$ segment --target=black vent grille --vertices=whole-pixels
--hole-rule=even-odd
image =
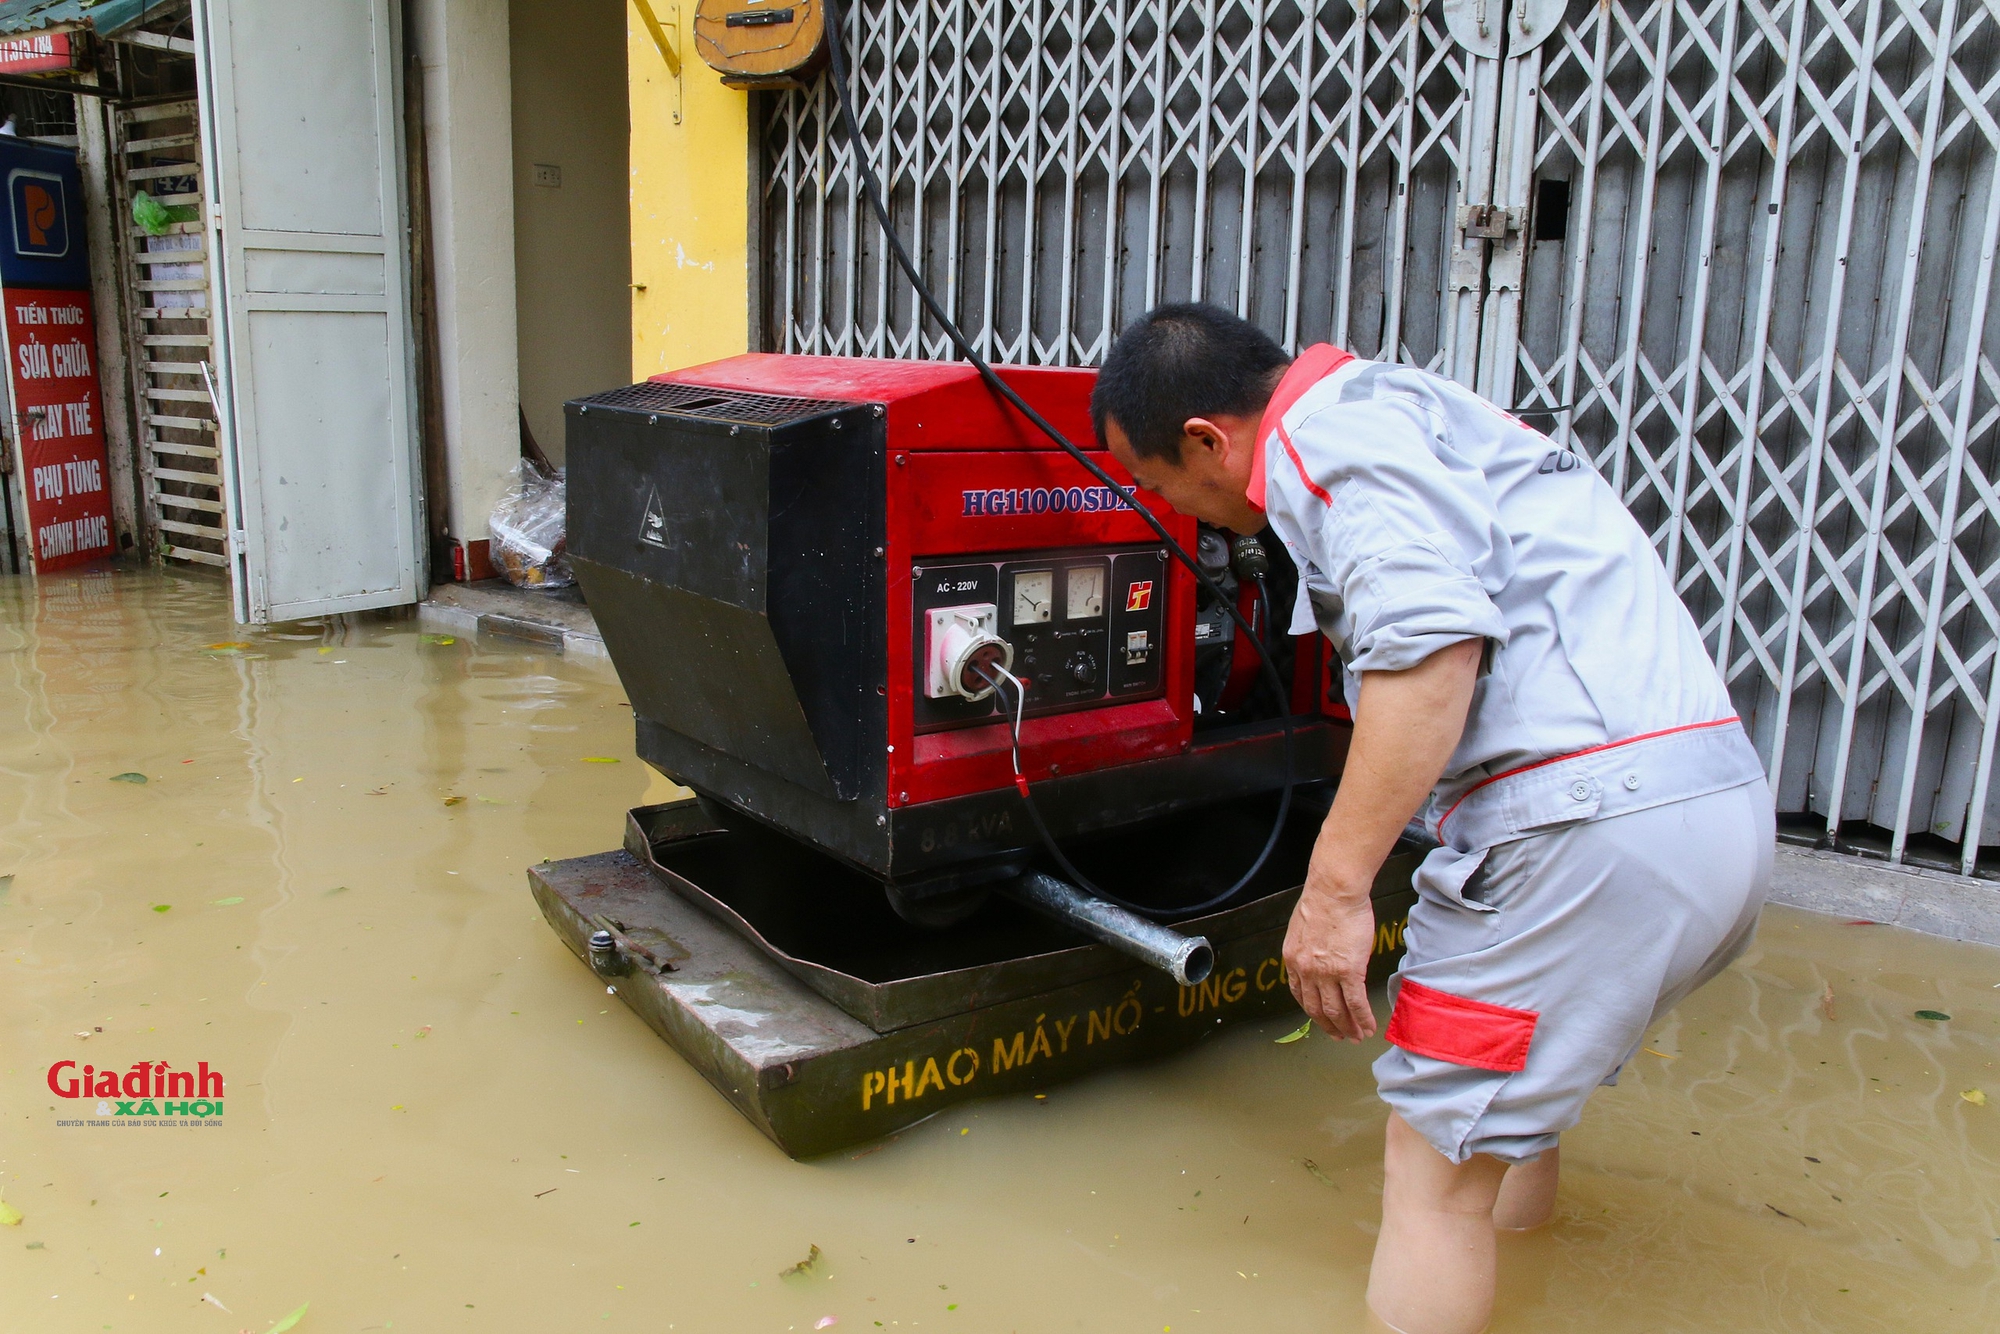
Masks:
[[[755,393],[705,386],[647,381],[584,398],[581,403],[627,410],[769,426],[780,425],[852,407],[851,403]]]

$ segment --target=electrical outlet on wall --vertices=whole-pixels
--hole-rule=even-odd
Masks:
[[[550,188],[560,188],[562,183],[562,173],[560,165],[537,163],[532,166],[532,181],[535,186]]]

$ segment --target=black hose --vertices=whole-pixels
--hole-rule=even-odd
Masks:
[[[1295,728],[1286,691],[1274,660],[1256,630],[1152,512],[1002,380],[965,337],[923,279],[891,220],[853,110],[844,45],[842,7],[837,0],[827,0],[826,20],[829,75],[863,190],[890,251],[928,314],[946,334],[959,356],[972,365],[994,394],[1013,407],[1110,490],[1145,521],[1168,551],[1222,602],[1239,627],[1256,643],[1265,676],[1279,704],[1283,739],[1284,781],[1278,811],[1269,837],[1250,868],[1228,890],[1199,904],[1168,908],[1136,904],[1106,892],[1081,875],[1061,851],[1043,821],[1024,779],[1017,776],[1017,785],[1034,826],[1053,859],[1081,888],[1135,912],[1158,915],[1198,912],[1220,905],[1246,887],[1260,872],[1279,841],[1288,819],[1296,780]],[[1025,711],[1024,694],[1017,689],[1017,711]]]

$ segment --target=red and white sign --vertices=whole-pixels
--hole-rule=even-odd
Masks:
[[[1147,580],[1132,583],[1128,586],[1126,608],[1129,613],[1149,609],[1155,581]]]
[[[92,311],[89,293],[68,291],[9,290],[3,294],[15,436],[20,446],[22,486],[27,498],[31,553],[37,570],[46,572],[113,554],[107,451],[102,427]]]
[[[76,47],[69,32],[57,33],[42,33],[0,40],[0,74],[18,74],[70,70],[75,64]]]

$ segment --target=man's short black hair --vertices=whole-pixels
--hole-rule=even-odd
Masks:
[[[1115,418],[1137,455],[1179,464],[1184,423],[1191,418],[1260,413],[1268,402],[1281,370],[1292,361],[1276,341],[1255,326],[1218,307],[1203,303],[1162,304],[1135,321],[1118,337],[1099,374],[1090,405],[1099,439],[1106,439],[1107,422]]]

